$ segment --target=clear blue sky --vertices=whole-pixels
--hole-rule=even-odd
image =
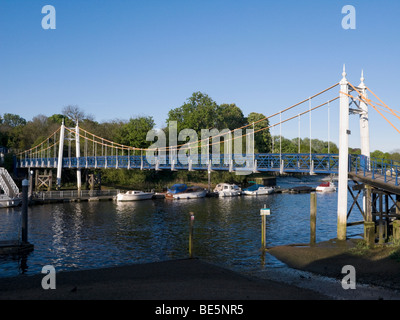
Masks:
[[[153,116],[158,127],[163,127],[169,110],[182,105],[194,91],[205,92],[218,103],[236,103],[246,115],[253,111],[270,115],[340,81],[344,62],[349,81],[358,86],[362,68],[365,73],[366,84],[390,106],[400,111],[399,83],[400,69],[400,0],[372,1],[306,0],[302,1],[232,0],[153,0],[139,1],[118,0],[86,1],[64,0],[0,0],[0,114],[7,112],[18,114],[28,120],[39,114],[50,115],[61,112],[63,107],[70,104],[77,105],[100,121],[143,115]],[[371,149],[390,151],[400,148],[400,135],[372,109],[370,113]],[[327,110],[312,114],[312,137],[327,140]],[[56,8],[56,30],[45,30],[41,28],[42,7],[49,4]],[[356,8],[356,30],[343,30],[341,8],[348,3]],[[331,140],[337,142],[338,102],[331,105]],[[356,116],[351,116],[351,146],[358,147],[359,128]],[[282,126],[283,135],[292,138],[298,136],[297,120]],[[309,136],[308,116],[301,119],[301,136]],[[320,101],[325,101],[338,95],[337,87]],[[400,127],[400,120],[391,117],[393,123]],[[296,113],[308,108],[307,104]],[[280,133],[277,127],[273,133]]]

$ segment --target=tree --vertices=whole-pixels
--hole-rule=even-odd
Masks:
[[[23,126],[26,124],[26,120],[18,115],[9,113],[5,113],[3,116],[3,119],[2,124],[8,126],[12,128],[14,128],[18,126]]]
[[[146,137],[148,132],[154,128],[155,124],[153,118],[149,116],[149,117],[140,116],[135,118],[130,118],[129,122],[123,124],[120,128],[116,133],[116,142],[138,148],[145,148],[149,147],[152,143],[151,141],[146,141]]]
[[[195,92],[182,106],[168,111],[167,126],[170,121],[177,121],[177,128],[178,132],[184,129],[192,129],[196,131],[199,136],[201,133],[201,129],[208,129],[217,128],[218,121],[217,110],[218,106],[216,102],[211,99],[208,95],[200,92]]]
[[[241,127],[246,124],[246,119],[243,114],[242,110],[234,104],[222,104],[216,107],[217,119],[216,128],[220,130],[227,129],[233,130]]]
[[[49,122],[54,123],[61,125],[64,120],[64,124],[69,127],[73,127],[75,123],[69,118],[62,114],[54,114],[48,118]]]
[[[260,113],[252,112],[247,116],[247,124],[251,125],[248,128],[252,129],[253,128],[252,124],[254,123],[254,130],[256,133],[254,134],[255,152],[258,153],[267,153],[271,152],[272,138],[269,129],[263,129],[269,127],[269,121],[264,115]]]
[[[86,113],[82,110],[76,105],[66,105],[62,110],[62,114],[66,117],[73,121],[76,125],[77,122],[81,122],[84,120],[89,120],[93,121],[95,116],[91,115],[85,114]]]
[[[9,148],[20,149],[21,135],[23,129],[26,124],[26,120],[18,115],[9,113],[5,113],[2,118],[0,130],[0,136],[2,145]]]

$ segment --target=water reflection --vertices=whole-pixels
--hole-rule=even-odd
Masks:
[[[260,252],[261,242],[261,226],[260,209],[265,205],[271,209],[271,215],[267,217],[267,246],[295,243],[304,243],[309,241],[309,194],[274,194],[256,197],[245,197],[207,198],[175,201],[163,199],[121,203],[112,201],[98,202],[64,203],[30,207],[29,214],[29,241],[35,245],[34,251],[22,261],[0,258],[0,276],[12,276],[25,272],[29,274],[40,273],[42,266],[49,264],[55,266],[57,271],[106,267],[125,264],[150,262],[188,257],[189,213],[194,211],[194,255],[217,264],[229,265],[241,269],[247,269],[278,266],[283,265],[269,254],[264,255]],[[317,195],[317,242],[336,237],[336,211],[337,193]],[[15,210],[0,212],[0,234],[8,238],[17,228],[21,213]],[[277,181],[280,186],[307,185],[318,186],[320,177],[305,177],[300,179],[288,177]],[[362,226],[357,226],[348,231],[353,234],[362,233]],[[360,220],[360,216],[355,215],[350,217],[353,221]]]

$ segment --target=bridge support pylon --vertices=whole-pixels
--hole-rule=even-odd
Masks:
[[[347,228],[347,211],[348,189],[348,158],[349,136],[350,133],[349,128],[349,111],[348,82],[346,78],[345,66],[344,65],[342,74],[343,78],[340,82],[340,112],[339,135],[339,164],[338,187],[337,221],[337,236],[338,240],[346,240]]]
[[[57,182],[57,188],[60,188],[61,186],[61,176],[62,170],[63,154],[64,144],[65,128],[64,121],[63,119],[60,131],[59,150],[57,162],[57,179],[56,184]]]
[[[81,191],[82,185],[82,180],[80,164],[80,140],[79,131],[78,120],[76,126],[75,130],[76,134],[75,133],[76,139],[76,149],[77,167],[77,184],[78,194],[79,196]]]
[[[363,100],[367,98],[366,87],[364,83],[364,74],[362,70],[361,78],[361,82],[358,87],[359,91],[362,96],[359,97],[361,101],[359,105],[360,109],[360,136],[361,150],[361,154],[370,159],[370,143],[369,124],[368,105]]]

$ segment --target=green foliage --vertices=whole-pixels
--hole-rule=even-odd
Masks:
[[[363,240],[359,239],[361,240],[358,240],[355,247],[350,249],[349,251],[350,253],[358,256],[362,256],[367,254],[370,252],[370,248],[367,242],[368,241]]]
[[[138,148],[145,148],[149,147],[152,143],[151,141],[146,141],[146,137],[148,132],[153,129],[155,125],[154,121],[152,117],[138,117],[136,118],[132,118],[126,123],[119,127],[119,128],[115,133],[115,141],[122,144],[132,146]]]
[[[282,153],[299,153],[299,139],[295,138],[291,140],[278,136],[273,136],[274,145],[274,149],[273,153],[280,153],[280,149],[282,149]],[[324,141],[317,139],[311,139],[311,153],[320,153],[324,154],[328,153],[328,141]],[[300,140],[300,153],[310,153],[310,138],[305,138]],[[335,143],[331,142],[329,144],[329,154],[338,154],[338,149]]]
[[[201,133],[201,129],[206,129],[217,128],[220,117],[218,117],[218,105],[206,94],[199,92],[195,92],[182,106],[171,110],[168,113],[167,124],[171,121],[177,121],[178,127],[178,132],[184,129],[189,128],[195,130],[199,134]]]
[[[216,128],[220,130],[227,129],[232,130],[244,126],[246,122],[246,120],[241,109],[234,104],[222,104],[217,106],[216,110],[217,116],[217,121]]]
[[[14,128],[19,126],[23,126],[26,124],[26,120],[20,116],[15,114],[7,113],[6,112],[3,116],[3,118],[1,124]]]
[[[60,125],[61,125],[64,120],[64,124],[68,127],[72,127],[76,124],[73,121],[64,115],[62,114],[54,114],[48,118],[49,122],[54,123]]]
[[[252,123],[254,123],[254,129],[255,135],[254,133],[255,153],[267,153],[271,152],[272,148],[272,138],[269,129],[258,131],[261,129],[269,127],[269,120],[262,114],[253,112],[248,115],[247,120],[247,124],[250,124],[249,129],[252,129]]]

